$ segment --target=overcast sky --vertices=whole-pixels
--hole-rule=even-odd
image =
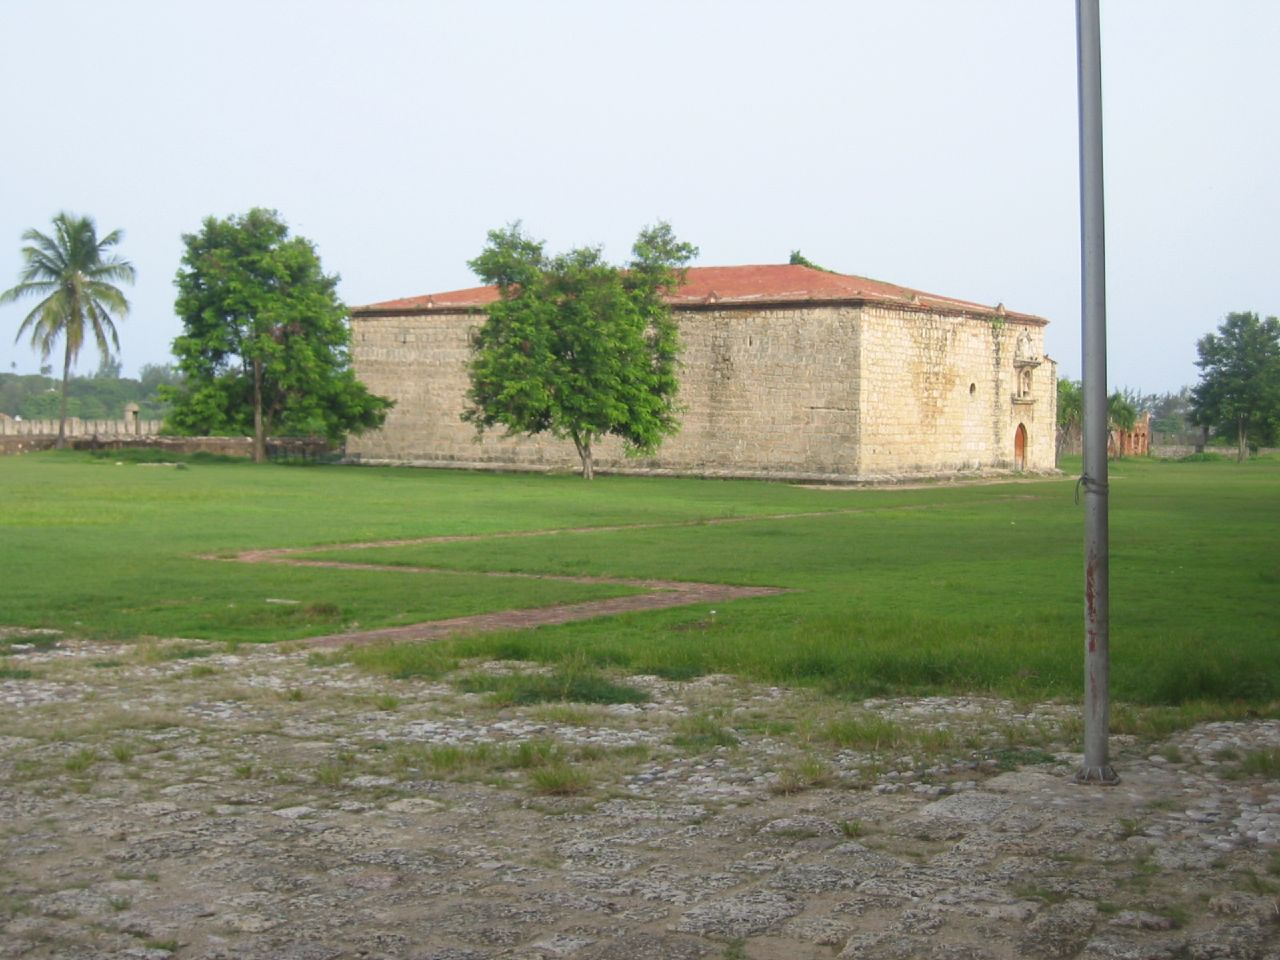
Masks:
[[[180,326],[172,310],[182,239],[205,219],[270,206],[317,246],[327,271],[341,273],[340,295],[351,305],[476,285],[465,263],[482,249],[487,231],[519,218],[554,251],[595,242],[621,262],[639,228],[662,218],[701,249],[698,265],[784,263],[793,248],[829,268],[1049,317],[1047,348],[1064,376],[1080,376],[1075,6],[1071,0],[939,0],[536,2],[49,0],[0,0],[0,78],[7,135],[0,159],[0,289],[18,282],[22,230],[47,227],[59,209],[94,216],[101,232],[123,228],[121,251],[139,269],[131,316],[119,326],[125,372],[165,361]],[[1234,309],[1279,314],[1280,1],[1103,0],[1110,383],[1161,392],[1196,382],[1195,341]],[[39,358],[13,337],[29,306],[0,306],[0,370],[35,371]],[[99,361],[88,345],[77,370],[92,373]]]

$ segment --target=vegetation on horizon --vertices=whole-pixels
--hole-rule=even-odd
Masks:
[[[1213,427],[1237,440],[1237,461],[1243,461],[1248,453],[1250,436],[1258,443],[1274,444],[1280,436],[1280,321],[1274,316],[1261,320],[1256,313],[1230,313],[1215,333],[1208,334],[1197,342],[1197,365],[1201,370],[1201,381],[1191,392],[1193,415],[1198,423]]]
[[[137,378],[122,377],[120,361],[112,359],[105,362],[91,375],[70,377],[67,387],[67,416],[83,419],[121,419],[127,403],[138,403],[141,420],[163,419],[170,407],[159,394],[161,385],[175,385],[181,380],[172,366],[156,364],[143,365]],[[32,374],[0,373],[0,413],[26,420],[56,419],[59,413],[60,393],[58,382],[46,373]]]
[[[123,319],[129,312],[129,303],[115,283],[135,281],[134,265],[110,252],[124,236],[119,228],[98,239],[93,218],[73,215],[63,211],[54,216],[52,236],[31,228],[21,235],[26,244],[21,251],[24,263],[18,284],[0,293],[0,305],[35,296],[41,299],[21,322],[15,341],[29,333],[32,347],[38,350],[42,361],[47,360],[59,339],[64,343],[63,370],[57,448],[65,447],[68,410],[68,386],[71,370],[87,337],[91,335],[104,362],[110,359],[112,348],[120,350],[113,314]]]
[[[1079,442],[1084,418],[1084,396],[1082,382],[1059,378],[1057,382],[1057,425],[1055,454],[1057,460],[1061,460],[1064,450],[1071,440]],[[1139,411],[1139,404],[1128,392],[1116,390],[1107,397],[1107,429],[1109,433],[1113,431],[1130,431],[1134,429]]]

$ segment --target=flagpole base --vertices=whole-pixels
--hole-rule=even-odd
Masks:
[[[1120,779],[1114,768],[1109,765],[1098,767],[1081,766],[1074,776],[1073,782],[1082,785],[1113,786],[1119,783]]]

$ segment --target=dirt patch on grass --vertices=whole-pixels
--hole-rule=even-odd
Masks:
[[[646,592],[636,595],[459,617],[398,627],[312,637],[302,641],[312,646],[329,648],[383,642],[401,642],[433,640],[456,635],[531,628],[627,613],[782,594],[790,591],[781,588],[653,579],[612,578],[577,575],[536,574],[490,571],[478,575],[503,578],[540,579],[625,586]],[[233,559],[245,563],[267,563],[325,568],[448,574],[459,572],[440,568],[382,565],[306,558],[302,555],[317,548],[277,548],[242,552]],[[645,528],[658,525],[641,524],[627,527],[579,528],[509,534],[434,537],[341,544],[325,550],[354,550],[504,538],[515,536],[554,535]]]

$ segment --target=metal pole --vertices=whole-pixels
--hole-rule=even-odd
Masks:
[[[1083,473],[1080,482],[1084,492],[1085,518],[1085,748],[1083,765],[1074,777],[1077,783],[1114,784],[1119,780],[1108,759],[1109,708],[1109,569],[1107,443],[1105,249],[1099,0],[1077,0],[1082,284],[1083,422]]]

